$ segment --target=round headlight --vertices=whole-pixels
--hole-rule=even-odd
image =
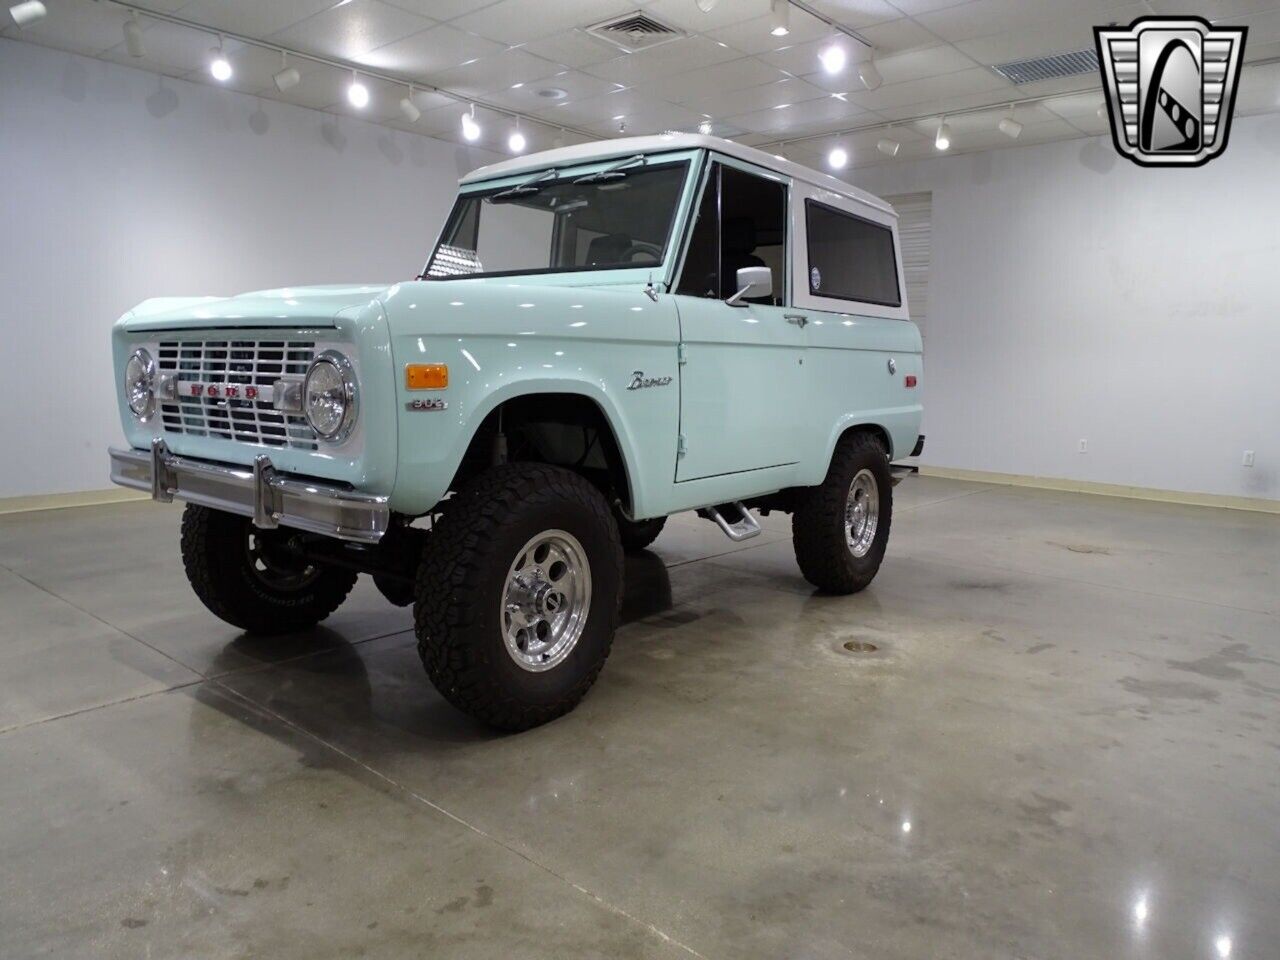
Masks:
[[[335,351],[326,351],[313,362],[306,375],[304,386],[304,411],[307,421],[320,437],[329,442],[340,442],[348,436],[356,420],[357,408],[357,387],[352,365],[346,357]]]
[[[124,390],[126,399],[131,410],[135,416],[144,421],[155,411],[155,365],[153,359],[145,349],[139,348],[128,359],[124,373]]]

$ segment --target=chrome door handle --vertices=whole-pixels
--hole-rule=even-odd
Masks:
[[[808,323],[807,316],[794,314],[783,315],[787,322],[794,324],[802,328]]]

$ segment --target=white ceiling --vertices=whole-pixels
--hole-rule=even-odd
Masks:
[[[815,7],[872,41],[883,86],[869,92],[860,85],[853,62],[867,56],[865,49],[799,9],[791,9],[789,36],[770,35],[769,0],[722,0],[707,14],[688,0],[139,0],[140,5],[206,26],[391,74],[522,114],[530,150],[597,137],[651,133],[712,122],[714,133],[756,145],[809,137],[784,149],[793,159],[819,167],[832,146],[843,145],[855,166],[891,161],[874,149],[888,122],[903,121],[890,135],[902,144],[897,160],[929,155],[939,113],[985,107],[991,110],[952,117],[954,153],[1015,145],[994,128],[1011,100],[1045,95],[1046,100],[1017,108],[1022,144],[1103,134],[1097,77],[1088,75],[1016,86],[990,70],[991,63],[1091,47],[1093,25],[1128,22],[1147,13],[1193,14],[1249,26],[1246,61],[1280,57],[1280,0],[811,0]],[[213,36],[144,17],[145,57],[130,58],[121,31],[127,13],[107,0],[44,0],[49,16],[23,31],[10,24],[1,35],[149,69],[160,74],[211,83],[205,64]],[[235,74],[227,85],[239,91],[456,140],[466,103],[440,94],[418,91],[421,120],[409,125],[397,110],[405,87],[368,79],[370,107],[358,112],[345,101],[348,71],[296,59],[303,82],[281,94],[271,79],[281,65],[278,52],[226,41]],[[585,27],[638,8],[689,36],[629,55],[585,33]],[[1236,111],[1245,114],[1280,110],[1280,63],[1246,69]],[[482,145],[505,152],[511,119],[481,107]],[[816,55],[834,40],[845,45],[851,65],[835,77],[823,73]],[[584,135],[560,132],[561,124],[579,129]]]

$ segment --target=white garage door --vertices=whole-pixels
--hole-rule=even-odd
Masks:
[[[931,192],[884,197],[895,208],[899,216],[900,241],[910,316],[920,329],[923,337],[927,337],[928,283],[931,260]]]

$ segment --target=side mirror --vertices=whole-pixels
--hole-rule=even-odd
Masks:
[[[764,266],[751,266],[738,269],[736,273],[737,292],[727,299],[726,303],[731,306],[747,306],[745,299],[771,296],[773,290],[772,273],[771,268]]]

